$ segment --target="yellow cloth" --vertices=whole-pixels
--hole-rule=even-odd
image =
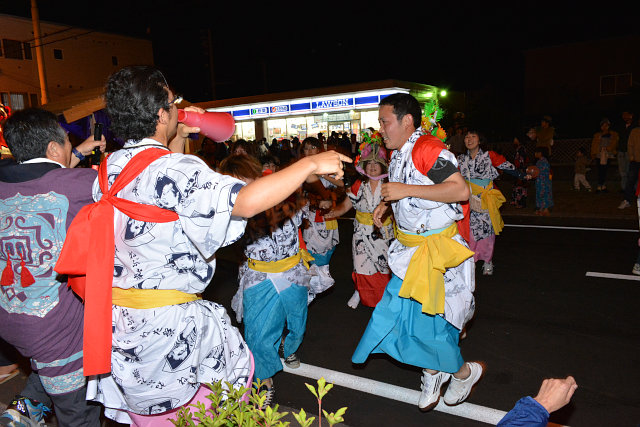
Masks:
[[[284,272],[292,268],[302,260],[307,269],[309,269],[309,262],[315,260],[306,249],[300,249],[296,255],[277,261],[271,261],[271,262],[249,259],[247,261],[248,267],[256,271],[267,273],[277,273]]]
[[[499,210],[502,205],[506,200],[503,194],[499,190],[494,188],[492,182],[485,187],[480,186],[471,182],[467,181],[471,187],[472,194],[476,195],[480,194],[481,200],[481,205],[482,209],[487,209],[490,216],[491,221],[495,234],[498,235],[504,227],[504,223]]]
[[[357,211],[356,212],[355,219],[360,223],[364,225],[374,225],[372,213]],[[388,216],[385,221],[384,220],[383,226],[387,226],[391,224],[392,222],[391,216]]]
[[[191,294],[175,290],[147,289],[139,289],[135,288],[125,289],[114,287],[112,290],[112,304],[130,308],[143,309],[147,309],[180,304],[197,300],[202,299],[198,294]]]
[[[333,219],[329,219],[331,220],[325,220],[325,225],[327,230],[334,230],[338,229],[338,224],[337,220]]]
[[[456,267],[475,253],[451,238],[457,234],[457,227],[455,223],[439,233],[426,236],[408,234],[399,229],[396,230],[396,235],[399,242],[408,247],[418,247],[411,259],[399,293],[399,297],[412,298],[422,304],[422,312],[432,315],[444,313],[445,299],[444,274],[447,268]]]

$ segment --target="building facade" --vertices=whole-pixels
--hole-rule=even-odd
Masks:
[[[153,65],[152,42],[148,40],[41,21],[40,28],[49,101],[54,101],[72,93],[104,86],[108,76],[124,66],[138,64]],[[32,20],[25,18],[0,14],[0,102],[14,110],[41,105],[41,92],[36,55]]]

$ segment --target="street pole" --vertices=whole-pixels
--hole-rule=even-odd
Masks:
[[[35,49],[36,53],[36,63],[37,61],[39,79],[41,92],[41,105],[48,103],[48,94],[45,69],[43,52],[40,29],[39,16],[36,0],[31,0],[31,12],[33,25]]]

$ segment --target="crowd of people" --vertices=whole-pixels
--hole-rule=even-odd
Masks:
[[[98,426],[101,410],[109,419],[138,426],[171,424],[178,409],[193,402],[207,402],[208,384],[223,380],[232,387],[249,386],[259,379],[268,406],[275,397],[275,378],[284,363],[294,369],[301,364],[296,352],[304,339],[309,303],[336,283],[328,270],[339,239],[337,218],[354,208],[353,263],[354,293],[346,304],[375,307],[351,360],[360,365],[376,352],[422,369],[419,408],[428,412],[440,402],[442,385],[450,382],[442,399],[447,406],[463,403],[484,374],[484,362],[464,360],[459,341],[475,310],[475,260],[484,260],[483,274],[493,273],[492,250],[503,224],[498,209],[506,199],[492,184],[500,169],[521,181],[545,178],[546,147],[540,147],[537,176],[500,155],[480,148],[481,135],[473,130],[463,133],[464,151],[454,154],[444,144],[436,103],[423,110],[414,96],[399,93],[384,98],[379,105],[379,131],[367,130],[358,144],[354,135],[340,134],[270,142],[238,140],[229,145],[205,139],[195,156],[183,154],[187,137],[201,130],[177,122],[177,97],[160,71],[152,67],[125,67],[108,78],[105,99],[113,133],[126,143],[103,160],[98,170],[74,167],[94,149],[104,150],[106,140],[91,137],[74,148],[53,114],[37,109],[18,110],[4,124],[4,136],[14,158],[0,165],[0,208],[8,226],[0,231],[2,271],[0,301],[1,337],[31,360],[32,373],[23,392],[0,417],[0,425],[40,420],[52,406],[61,426]],[[201,299],[215,272],[217,250],[232,244],[242,245],[245,259],[239,269],[238,290],[231,303],[237,321],[244,323],[244,335],[233,325],[223,305]],[[519,425],[526,419],[547,420],[550,412],[566,404],[577,387],[572,378],[545,381],[537,397],[521,400],[500,425]],[[541,200],[540,211],[550,208],[547,200]]]

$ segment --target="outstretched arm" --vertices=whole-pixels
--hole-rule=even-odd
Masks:
[[[413,185],[395,182],[383,183],[381,193],[385,202],[396,201],[408,197],[414,197],[438,202],[449,203],[459,202],[468,200],[469,196],[469,188],[458,171],[450,176],[441,183],[432,185]]]
[[[340,204],[323,216],[326,219],[333,219],[338,217],[344,214],[350,210],[353,206],[351,201],[349,197],[346,197]]]
[[[350,158],[334,151],[328,151],[310,157],[306,157],[287,167],[275,173],[263,177],[252,182],[246,186],[238,193],[233,210],[233,216],[249,218],[281,202],[293,193],[306,179],[311,174],[333,174],[338,178],[342,177],[344,173],[342,167],[342,162],[352,162]]]

